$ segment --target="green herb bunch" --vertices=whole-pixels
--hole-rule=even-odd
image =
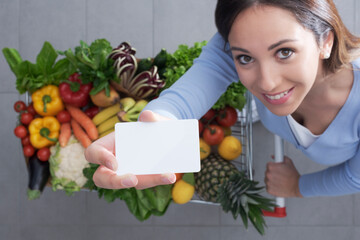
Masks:
[[[27,92],[31,93],[40,88],[44,86],[52,84],[55,85],[59,85],[61,81],[68,78],[75,70],[72,65],[67,58],[63,58],[57,61],[58,55],[59,55],[52,45],[49,42],[45,41],[40,52],[39,53],[36,58],[35,64],[27,60],[23,60],[17,50],[13,48],[3,48],[2,52],[10,68],[16,77],[16,88],[21,95]]]
[[[163,75],[166,78],[164,79],[166,83],[164,87],[160,91],[160,92],[170,87],[174,83],[193,65],[193,61],[199,56],[202,50],[202,47],[206,45],[208,41],[204,41],[200,42],[195,42],[191,48],[187,45],[183,44],[179,45],[177,50],[172,54],[168,54],[167,58],[165,71]]]
[[[89,94],[93,95],[105,89],[106,95],[109,96],[110,88],[109,81],[115,79],[113,64],[113,60],[108,57],[113,48],[109,42],[105,39],[97,39],[89,45],[83,41],[80,41],[80,46],[75,47],[75,53],[70,49],[60,53],[66,56],[66,57],[81,74],[81,79],[84,84],[91,83],[93,84],[93,88]]]

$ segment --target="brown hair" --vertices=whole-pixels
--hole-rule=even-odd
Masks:
[[[218,0],[215,12],[215,20],[218,31],[223,38],[228,42],[228,37],[232,24],[239,13],[253,6],[272,6],[281,8],[292,12],[299,23],[308,30],[312,31],[319,46],[321,42],[330,30],[334,33],[334,42],[330,58],[324,60],[324,64],[327,71],[334,72],[359,57],[360,57],[360,38],[350,33],[342,21],[337,10],[335,5],[332,0],[247,0]]]

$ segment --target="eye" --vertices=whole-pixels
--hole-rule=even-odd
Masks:
[[[237,59],[240,64],[245,65],[250,63],[254,61],[252,57],[245,55],[241,55],[237,57]]]
[[[294,52],[293,50],[285,48],[286,49],[280,49],[277,53],[277,57],[279,57],[281,59],[286,59],[290,57]]]

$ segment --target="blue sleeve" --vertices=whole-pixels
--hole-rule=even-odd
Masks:
[[[325,170],[309,174],[302,175],[299,182],[299,186],[301,194],[305,197],[320,196],[337,196],[356,193],[360,193],[360,150],[358,149],[357,153],[354,157],[347,161],[338,165],[325,169]]]
[[[144,110],[150,110],[167,117],[175,119],[198,119],[215,104],[218,99],[226,90],[231,83],[238,80],[237,74],[231,54],[228,47],[221,36],[217,32],[214,36],[203,49],[199,58],[195,59],[192,67],[168,89],[164,90],[157,99],[151,101]]]

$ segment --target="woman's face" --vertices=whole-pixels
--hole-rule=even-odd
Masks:
[[[295,17],[288,11],[279,8],[267,6],[256,6],[248,9],[238,15],[233,24],[228,39],[240,81],[273,113],[280,116],[291,114],[298,108],[312,87],[316,78],[322,70],[319,69],[320,63],[320,51],[312,32],[306,29],[298,23]]]

